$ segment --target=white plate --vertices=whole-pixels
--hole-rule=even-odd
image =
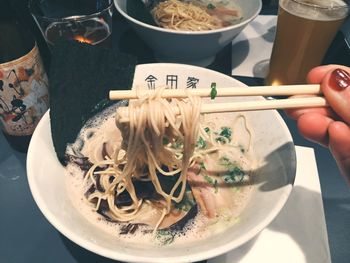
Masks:
[[[66,192],[64,170],[56,157],[51,138],[49,114],[46,113],[35,130],[29,147],[27,159],[27,171],[30,188],[36,203],[44,215],[55,228],[68,238],[84,248],[103,256],[113,259],[131,262],[189,262],[202,260],[222,254],[243,244],[255,236],[274,219],[285,203],[291,191],[295,176],[296,163],[295,150],[291,135],[282,119],[276,111],[261,111],[245,113],[254,132],[253,146],[257,157],[262,164],[257,170],[257,175],[254,185],[254,192],[249,203],[241,215],[239,223],[229,228],[223,233],[215,235],[202,241],[184,245],[157,247],[151,244],[141,244],[137,245],[118,240],[115,236],[103,233],[82,216],[73,206]],[[173,88],[208,88],[212,82],[216,82],[218,89],[226,87],[245,86],[238,81],[220,73],[203,68],[193,66],[177,64],[146,64],[137,66],[133,85],[146,88],[150,85],[157,87],[167,85]],[[218,98],[214,101],[237,100],[242,100],[243,98]],[[222,118],[232,119],[233,115],[221,114]],[[252,98],[258,100],[263,98]]]

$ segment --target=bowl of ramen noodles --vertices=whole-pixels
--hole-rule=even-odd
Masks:
[[[107,258],[128,262],[194,262],[214,257],[234,249],[252,239],[276,217],[286,202],[293,186],[296,169],[296,159],[294,143],[287,127],[278,112],[274,110],[201,114],[201,105],[214,102],[265,100],[261,97],[216,97],[215,93],[222,89],[244,86],[241,82],[220,73],[200,67],[180,64],[158,63],[136,65],[132,89],[136,91],[137,98],[126,101],[119,101],[106,107],[85,122],[73,143],[67,145],[62,163],[56,155],[51,132],[53,116],[48,113],[43,117],[33,135],[29,148],[27,162],[27,171],[30,188],[35,201],[47,220],[61,233],[80,246]],[[188,93],[185,97],[168,99],[162,98],[162,93],[169,89],[183,89],[187,90],[212,88],[211,98],[200,98]]]
[[[127,21],[142,40],[153,50],[155,58],[160,62],[182,63],[203,66],[209,66],[215,59],[216,54],[231,42],[246,26],[251,21],[259,14],[262,6],[261,0],[150,0],[114,0],[116,8],[119,12]]]

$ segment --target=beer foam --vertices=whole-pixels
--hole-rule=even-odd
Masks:
[[[321,21],[328,21],[339,20],[345,18],[348,12],[348,8],[341,8],[348,5],[342,0],[280,0],[280,7],[286,11],[294,15],[307,19]]]

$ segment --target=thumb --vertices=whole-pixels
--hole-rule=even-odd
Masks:
[[[321,87],[325,97],[332,108],[349,126],[350,122],[350,68],[337,68],[332,71],[327,73],[321,84]]]

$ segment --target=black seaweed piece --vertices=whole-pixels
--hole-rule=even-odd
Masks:
[[[127,14],[134,18],[135,19],[147,24],[155,26],[157,26],[150,12],[150,10],[149,8],[145,6],[144,2],[141,0],[128,0],[127,3]]]
[[[140,199],[156,200],[159,199],[154,186],[152,182],[148,181],[142,181],[134,180],[133,183],[135,188],[136,196]],[[126,191],[118,195],[119,196],[115,198],[115,205],[119,207],[122,206],[127,206],[132,204],[132,200],[128,192]]]
[[[119,234],[123,235],[130,234],[134,234],[138,228],[139,226],[139,224],[127,223],[129,224],[126,224],[122,226]]]
[[[100,202],[100,203],[99,207],[97,211],[102,212],[110,211],[109,210],[109,208],[107,200],[103,200],[103,198]]]
[[[97,211],[97,213],[101,215],[106,221],[114,223],[119,223],[119,221],[110,217],[108,213],[109,212],[109,208],[108,203],[106,200],[101,200],[100,205]]]
[[[114,176],[110,176],[108,181],[110,182],[108,183],[112,183],[115,178]]]
[[[93,176],[95,176],[96,185],[96,189],[100,192],[105,192],[105,190],[101,184],[101,176],[102,175],[98,174]]]
[[[106,211],[103,211],[97,210],[97,213],[101,215],[103,218],[105,220],[112,223],[119,223],[119,221],[111,218],[107,213],[106,215]]]
[[[52,58],[49,75],[50,110],[51,128],[53,142],[58,158],[63,165],[66,165],[65,155],[66,145],[74,142],[81,128],[89,118],[101,110],[107,105],[108,95],[110,89],[130,89],[132,86],[136,63],[136,59],[134,56],[121,53],[117,53],[110,49],[94,46],[70,40],[60,40],[55,45],[52,52]]]
[[[93,164],[89,161],[88,157],[80,157],[68,154],[65,154],[64,160],[67,162],[65,163],[69,162],[74,163],[79,166],[82,171],[87,171],[91,168]]]
[[[185,226],[187,226],[189,222],[197,216],[198,212],[198,206],[197,204],[193,206],[192,207],[188,212],[183,218],[167,228],[165,230],[175,231],[177,232],[181,232],[184,230]]]
[[[112,101],[106,98],[103,99],[96,104],[91,110],[90,114],[88,115],[93,116],[95,115],[104,109],[114,104],[115,102],[116,101]],[[85,121],[84,119],[84,122],[88,120],[87,118]]]
[[[129,232],[130,234],[134,234],[138,228],[140,226],[137,224],[133,224],[133,226],[130,230]]]
[[[152,182],[150,181],[139,181],[135,180],[133,182],[136,192],[137,197],[141,199],[158,200],[159,198],[158,194],[156,194],[156,190]]]
[[[160,173],[157,173],[158,179],[163,191],[168,194],[170,194],[171,191],[178,179],[181,174],[182,173],[178,173],[172,176],[166,176]],[[181,183],[176,190],[175,189],[174,195],[177,196],[179,195],[181,188]],[[164,171],[169,172],[169,170],[167,166],[163,165],[162,168]]]
[[[85,193],[85,197],[88,197],[89,196],[96,191],[96,188],[94,184],[92,184]]]
[[[123,192],[118,195],[119,196],[115,195],[115,197],[114,202],[115,206],[119,207],[124,206],[128,206],[132,204],[132,200],[130,195],[127,191],[123,191]]]

